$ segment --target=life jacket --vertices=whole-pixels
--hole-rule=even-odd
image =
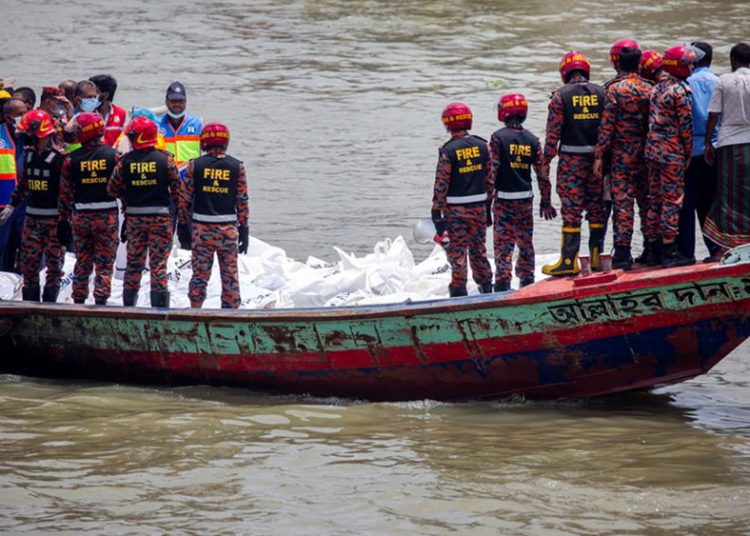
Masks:
[[[113,104],[110,104],[111,108],[110,113],[105,124],[104,143],[109,146],[112,147],[119,136],[123,132],[126,122],[127,114],[125,110]]]
[[[24,174],[30,194],[26,214],[32,216],[40,218],[47,218],[58,217],[58,197],[61,172],[64,155],[54,149],[47,149],[38,155],[33,151],[28,151],[25,158],[24,169]]]
[[[495,182],[496,198],[501,199],[524,199],[533,197],[531,171],[540,147],[539,139],[528,131],[512,129],[506,127],[496,131],[492,137],[499,141],[501,149],[499,157],[499,167],[495,172]]]
[[[74,207],[78,212],[109,210],[117,209],[117,201],[107,193],[107,183],[113,172],[116,161],[116,151],[107,145],[97,144],[84,146],[69,155],[71,180],[74,185]]]
[[[3,122],[0,126],[0,209],[5,207],[9,204],[12,193],[17,183],[18,175],[18,166],[16,141],[7,124]]]
[[[563,101],[564,118],[561,136],[559,152],[573,154],[593,154],[596,145],[602,114],[604,108],[606,95],[603,89],[596,84],[589,82],[574,82],[564,85],[559,91]]]
[[[167,153],[154,148],[148,148],[139,150],[133,150],[122,157],[120,171],[125,191],[126,214],[141,216],[169,215],[170,198],[169,187],[169,157]]]
[[[197,159],[200,155],[200,134],[202,127],[202,120],[197,116],[186,114],[183,118],[177,130],[174,129],[169,121],[169,116],[165,114],[159,118],[158,125],[159,131],[164,137],[166,144],[166,151],[173,155],[178,168],[182,171],[190,160]]]
[[[206,154],[193,161],[193,177],[194,195],[192,220],[201,223],[233,223],[237,221],[236,207],[237,185],[241,169],[241,162],[229,155],[219,158],[211,154]]]
[[[473,134],[451,139],[441,147],[441,153],[447,156],[451,163],[451,178],[446,200],[446,205],[476,205],[485,203],[487,198],[485,179],[486,168],[488,159],[488,150],[486,140]]]

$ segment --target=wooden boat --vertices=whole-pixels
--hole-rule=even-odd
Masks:
[[[379,400],[501,398],[517,395],[532,398],[592,397],[685,380],[708,371],[750,335],[750,263],[700,265],[683,268],[644,270],[543,281],[514,293],[384,306],[251,311],[173,310],[0,302],[0,371],[51,377],[89,378],[125,383],[229,385],[268,391]]]

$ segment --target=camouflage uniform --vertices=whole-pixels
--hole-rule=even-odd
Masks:
[[[45,292],[49,289],[59,290],[62,276],[63,256],[63,250],[57,238],[57,218],[39,218],[27,214],[22,235],[22,245],[20,259],[20,267],[23,278],[23,287],[39,286],[40,282],[39,273],[43,256],[46,260],[46,266],[47,270],[45,284]]]
[[[237,309],[240,305],[239,279],[237,266],[238,250],[238,227],[246,227],[248,223],[248,196],[246,174],[244,164],[224,154],[221,149],[209,148],[207,155],[191,161],[187,166],[180,197],[179,224],[186,224],[192,218],[192,275],[189,285],[189,297],[192,307],[200,307],[206,298],[206,289],[211,273],[215,253],[218,258],[220,270],[222,289],[221,299],[223,307]],[[206,182],[195,176],[196,168],[203,171],[203,176],[211,176],[207,171],[218,169],[223,161],[227,164],[220,169],[229,168],[237,175],[225,180],[233,182],[224,193],[212,193]],[[209,200],[213,202],[210,207],[203,207]],[[222,221],[205,222],[201,219]],[[206,164],[202,163],[204,158],[208,158]],[[220,208],[220,204],[227,205]]]
[[[684,173],[692,155],[692,109],[689,85],[670,74],[665,74],[655,87],[650,99],[649,130],[645,148],[645,156],[649,172],[649,188],[647,230],[647,237],[650,242],[662,241],[666,243],[674,241],[678,233],[679,214],[684,193]]]
[[[72,220],[72,228],[76,249],[76,262],[73,275],[72,296],[74,302],[83,303],[88,297],[90,276],[95,266],[94,297],[99,304],[105,304],[111,293],[111,282],[118,240],[118,226],[117,203],[106,191],[107,183],[113,171],[115,163],[115,150],[94,139],[67,157],[63,165],[60,189],[59,212],[62,221]]]
[[[614,212],[614,242],[616,246],[630,247],[634,222],[633,199],[638,203],[642,231],[645,237],[648,188],[648,177],[643,155],[646,137],[648,133],[648,121],[649,101],[653,86],[633,72],[609,86],[594,158],[604,159],[607,154],[611,155],[610,181]]]
[[[432,210],[444,212],[450,242],[445,249],[452,270],[451,289],[465,289],[468,277],[466,257],[468,253],[474,281],[484,290],[489,286],[491,292],[492,270],[486,255],[486,237],[488,192],[492,187],[492,173],[491,164],[487,156],[487,146],[485,141],[478,137],[468,135],[454,137],[440,149],[433,194]],[[451,202],[453,189],[463,187],[456,179],[465,168],[473,168],[473,174],[483,174],[483,185],[475,184],[477,201],[459,204]],[[455,157],[451,143],[463,143],[482,150],[472,158]],[[454,156],[462,167],[455,169],[451,160]]]

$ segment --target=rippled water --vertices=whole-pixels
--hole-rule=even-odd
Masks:
[[[13,533],[80,533],[425,534],[599,534],[750,533],[750,349],[745,344],[707,376],[652,393],[579,403],[376,404],[257,396],[240,390],[200,388],[163,390],[0,377],[0,530]],[[228,123],[233,133],[232,152],[247,163],[251,190],[251,233],[298,256],[331,257],[333,244],[362,254],[384,236],[409,235],[415,219],[428,214],[437,147],[446,139],[438,116],[447,100],[465,99],[475,109],[475,132],[488,137],[497,126],[494,106],[501,91],[520,90],[530,98],[529,129],[542,136],[547,96],[558,85],[557,60],[567,49],[579,48],[592,59],[596,81],[611,77],[606,53],[612,40],[633,35],[645,45],[662,50],[673,43],[701,39],[715,43],[716,72],[727,72],[729,47],[746,37],[746,4],[727,1],[610,2],[596,1],[311,1],[183,3],[174,0],[34,3],[0,0],[0,33],[3,37],[0,73],[35,87],[110,71],[121,81],[116,100],[124,106],[161,104],[167,83],[178,78],[188,86],[190,112]],[[538,252],[553,253],[559,243],[559,221],[535,224]]]

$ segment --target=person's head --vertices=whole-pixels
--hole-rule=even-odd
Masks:
[[[151,120],[144,116],[140,116],[132,119],[125,128],[124,133],[128,138],[134,150],[148,149],[156,146],[158,142],[158,129],[155,123]]]
[[[100,142],[101,138],[104,134],[105,126],[103,119],[98,113],[94,112],[80,113],[76,118],[76,122],[78,126],[77,141],[84,145],[91,143],[96,143]]]
[[[73,80],[65,80],[59,83],[58,88],[62,90],[65,97],[72,103],[75,95],[75,91],[77,86],[77,82]]]
[[[689,45],[680,45],[669,48],[665,52],[663,58],[663,65],[666,72],[680,79],[688,78],[694,69],[696,63],[703,58],[704,53],[699,49]]]
[[[39,108],[47,113],[52,117],[66,117],[66,110],[65,108],[58,99],[62,96],[62,90],[55,86],[45,86],[42,91]]]
[[[624,39],[616,41],[611,47],[609,54],[610,61],[616,71],[621,72],[620,55],[623,49],[627,48],[630,49],[636,49],[640,50],[640,47],[636,41],[632,39]]]
[[[207,151],[211,149],[217,149],[225,152],[228,147],[230,139],[230,133],[228,127],[222,123],[214,122],[210,122],[203,126],[200,135],[200,147],[202,151]]]
[[[49,146],[51,141],[51,137],[56,131],[51,118],[46,112],[37,109],[26,112],[21,118],[15,131],[26,141],[26,144],[32,146],[37,152],[41,152]]]
[[[36,104],[36,94],[32,88],[28,87],[21,87],[15,89],[13,93],[13,97],[23,100],[26,104],[28,109],[31,110],[35,108]]]
[[[8,124],[10,128],[15,128],[23,115],[27,112],[28,109],[26,103],[20,99],[12,98],[6,101],[3,105],[2,112],[4,122]]]
[[[559,72],[564,83],[568,83],[574,76],[580,75],[587,79],[590,77],[590,62],[582,53],[575,51],[571,51],[563,56],[559,65]]]
[[[648,80],[657,81],[663,70],[663,60],[661,54],[653,50],[647,50],[642,53],[640,61],[640,75]]]
[[[637,48],[633,48],[623,47],[619,53],[619,71],[625,73],[638,73],[640,62],[642,54],[641,50]]]
[[[167,114],[171,117],[175,119],[181,118],[185,115],[187,95],[184,85],[179,80],[171,83],[167,89],[166,94],[165,102],[167,109]]]
[[[76,86],[72,103],[79,111],[86,112],[93,112],[100,106],[101,102],[97,86],[89,80],[81,80]]]
[[[741,67],[750,67],[750,45],[743,43],[738,43],[730,50],[730,63],[733,71]]]
[[[95,84],[98,89],[102,102],[113,102],[117,87],[117,81],[113,76],[106,74],[102,74],[100,75],[92,76],[89,80]]]
[[[700,50],[704,53],[703,58],[696,63],[696,67],[710,67],[712,62],[712,56],[713,48],[710,44],[706,42],[697,41],[690,44],[692,46]]]
[[[442,116],[442,121],[447,131],[453,133],[468,130],[472,128],[473,116],[472,112],[468,105],[462,102],[451,102],[443,109]]]
[[[517,127],[523,124],[526,119],[528,111],[528,103],[526,97],[520,93],[504,94],[499,100],[498,107],[498,120],[504,122],[509,127]]]

